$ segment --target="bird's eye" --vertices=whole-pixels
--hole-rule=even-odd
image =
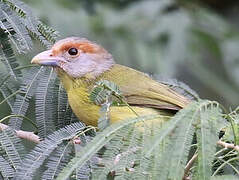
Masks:
[[[78,50],[75,48],[70,48],[68,51],[69,55],[74,56],[78,54]]]

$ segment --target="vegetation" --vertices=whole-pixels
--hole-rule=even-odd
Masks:
[[[26,4],[17,0],[0,0],[0,104],[0,169],[1,179],[168,179],[173,180],[179,179],[228,180],[239,179],[239,140],[238,73],[238,55],[239,33],[236,28],[223,18],[214,10],[201,6],[203,2],[176,0],[168,0],[154,1],[150,0],[112,1],[103,0],[95,1],[72,1],[69,5],[64,1],[38,1],[34,3],[47,3],[48,8],[57,7],[59,11],[55,19],[53,13],[47,19],[50,24],[54,20],[57,29],[63,33],[68,25],[61,26],[56,24],[62,20],[73,12],[65,9],[66,14],[63,15],[60,3],[75,11],[71,21],[72,33],[81,28],[80,33],[99,41],[111,51],[117,61],[145,71],[163,74],[168,77],[177,77],[185,79],[195,86],[195,79],[187,77],[196,77],[206,88],[199,88],[198,93],[211,98],[217,98],[219,102],[207,100],[202,100],[196,93],[183,83],[158,76],[156,78],[163,83],[167,84],[177,91],[195,100],[194,102],[176,114],[167,122],[162,125],[151,120],[156,116],[142,116],[109,126],[107,122],[107,106],[112,104],[103,104],[99,128],[84,125],[75,117],[68,103],[66,94],[53,69],[29,65],[29,59],[26,54],[22,55],[44,47],[48,47],[55,42],[58,34],[55,30],[38,20]],[[114,96],[124,102],[117,85],[112,82],[99,81],[91,96],[92,101],[101,104]],[[38,137],[28,132],[31,136],[27,140],[21,134],[33,130]],[[220,3],[216,6],[209,0],[211,6],[218,8]],[[80,22],[81,26],[73,23],[76,19]]]

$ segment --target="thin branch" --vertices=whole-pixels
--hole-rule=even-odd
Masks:
[[[194,154],[192,158],[190,159],[185,167],[184,171],[184,175],[182,179],[183,180],[189,180],[188,174],[190,170],[198,156],[198,154]]]
[[[191,168],[196,160],[198,156],[198,154],[194,154],[194,155],[189,161],[185,167],[184,174],[184,175],[182,179],[183,180],[189,180],[188,174]],[[235,145],[231,143],[227,143],[220,140],[217,143],[217,145],[219,145],[225,148],[226,149],[233,149],[239,152],[239,145]]]
[[[217,146],[218,145],[222,146],[227,149],[228,148],[233,149],[239,152],[239,145],[235,145],[231,143],[227,143],[220,140],[217,142]]]
[[[17,137],[31,141],[35,143],[40,143],[40,137],[36,135],[32,132],[25,131],[20,130],[16,131],[16,133]],[[0,123],[0,131],[1,131],[9,127],[9,126],[6,125],[2,123]]]

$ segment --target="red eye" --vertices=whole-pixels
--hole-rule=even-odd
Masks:
[[[74,56],[78,54],[78,50],[75,48],[70,48],[68,51],[69,55]]]

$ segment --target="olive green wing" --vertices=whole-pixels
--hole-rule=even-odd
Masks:
[[[140,106],[151,107],[159,109],[170,109],[177,110],[182,108],[189,104],[190,100],[171,89],[166,85],[160,83],[154,80],[146,74],[124,66],[116,64],[108,71],[103,74],[101,78],[111,81],[117,84],[122,92],[127,101],[131,105],[135,105]]]

